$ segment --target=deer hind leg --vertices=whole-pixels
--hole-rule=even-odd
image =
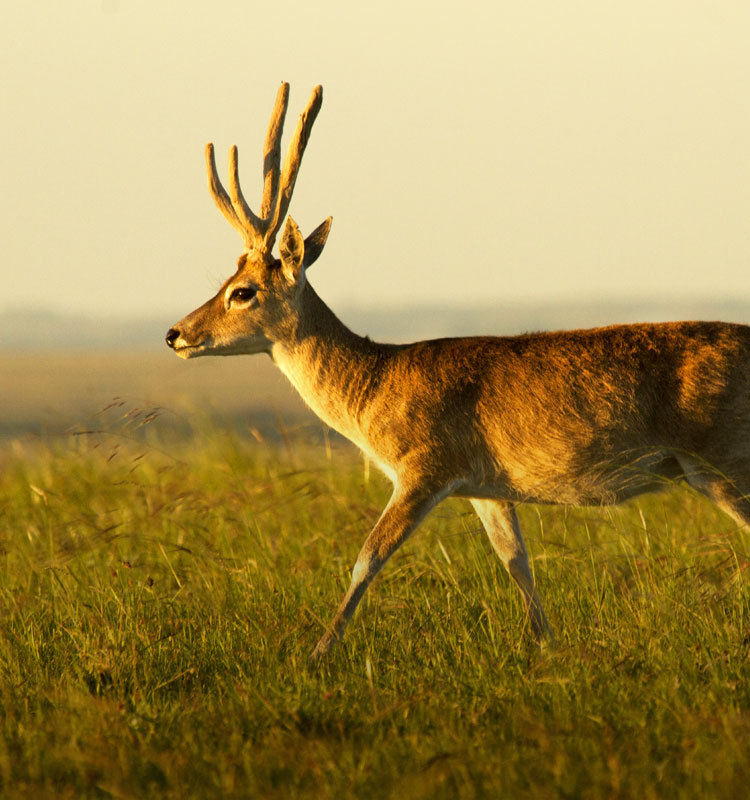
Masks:
[[[520,590],[526,604],[528,614],[535,637],[538,641],[552,638],[552,631],[535,588],[526,549],[515,510],[511,504],[503,501],[472,499],[471,503],[485,528],[491,544]]]
[[[678,460],[690,485],[713,501],[729,516],[742,526],[750,527],[750,493],[747,480],[743,483],[735,482],[727,475],[695,458],[679,455]]]
[[[311,661],[317,661],[327,654],[335,642],[341,639],[345,628],[371,581],[394,552],[402,545],[431,509],[450,493],[450,487],[433,493],[421,488],[405,490],[397,486],[387,506],[363,545],[353,569],[351,583],[339,606],[330,626],[318,643],[311,655]]]

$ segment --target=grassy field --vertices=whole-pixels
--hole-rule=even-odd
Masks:
[[[321,667],[308,667],[308,656],[345,587],[359,547],[389,495],[385,480],[365,471],[360,457],[340,444],[314,446],[290,433],[273,444],[211,427],[178,436],[160,428],[160,418],[123,409],[122,421],[105,432],[8,439],[0,452],[0,797],[20,797],[316,797],[744,797],[750,778],[750,594],[748,590],[748,536],[708,503],[681,488],[615,509],[573,510],[528,506],[520,511],[541,593],[559,638],[555,649],[541,652],[530,643],[519,595],[496,559],[467,504],[440,505],[371,587],[342,644]]]

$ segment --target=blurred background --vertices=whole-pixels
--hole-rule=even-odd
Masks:
[[[105,0],[36,0],[6,8],[0,33],[2,172],[0,331],[0,434],[57,431],[95,415],[116,399],[127,409],[163,408],[171,414],[227,414],[261,431],[279,422],[307,424],[304,410],[265,357],[179,361],[162,344],[167,327],[212,294],[235,266],[242,242],[217,211],[206,188],[202,147],[215,141],[221,173],[230,144],[239,144],[242,185],[251,205],[260,198],[262,142],[279,81],[291,82],[288,135],[314,84],[324,84],[324,103],[305,156],[290,211],[306,233],[330,213],[335,219],[328,246],[309,276],[318,291],[353,330],[390,341],[474,333],[499,333],[657,319],[706,318],[750,322],[750,93],[750,6],[722,0],[709,4],[690,0],[607,2],[382,2],[365,5],[324,0],[265,3],[223,0],[208,4]]]

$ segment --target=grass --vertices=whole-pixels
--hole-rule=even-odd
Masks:
[[[16,441],[0,451],[0,797],[20,797],[570,797],[743,797],[750,777],[750,605],[747,534],[701,498],[681,488],[614,509],[522,508],[520,513],[542,598],[558,636],[556,648],[540,652],[530,641],[519,597],[466,505],[449,501],[438,508],[372,585],[342,644],[320,668],[306,661],[348,582],[357,551],[388,497],[387,483],[374,474],[367,480],[360,458],[344,447],[312,447],[298,440],[275,445],[209,429],[184,440],[134,436],[129,430]]]

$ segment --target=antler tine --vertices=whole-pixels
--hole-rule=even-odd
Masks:
[[[259,215],[262,219],[268,219],[276,202],[278,192],[280,168],[280,156],[282,132],[289,99],[289,84],[283,81],[279,89],[270,121],[264,146],[264,158],[263,162],[264,176],[264,186],[262,200]]]
[[[209,186],[210,192],[217,206],[230,224],[245,238],[246,236],[244,228],[236,213],[229,197],[221,183],[217,172],[214,153],[214,148],[212,143],[207,143],[205,150],[205,154]]]
[[[231,202],[236,215],[242,227],[245,240],[248,247],[254,247],[258,240],[262,240],[264,227],[261,221],[252,211],[245,200],[240,187],[238,167],[238,147],[234,145],[230,148],[229,161],[229,181]]]
[[[312,127],[322,103],[322,88],[319,84],[313,90],[309,100],[307,106],[300,116],[293,138],[289,146],[281,174],[278,195],[274,209],[268,221],[268,228],[264,235],[266,249],[271,250],[277,232],[287,212],[291,198],[304,151],[308,141]]]

